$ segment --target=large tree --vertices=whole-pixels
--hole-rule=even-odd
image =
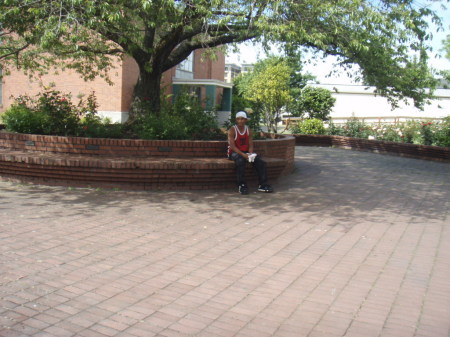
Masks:
[[[390,97],[393,103],[406,97],[412,98],[417,106],[422,106],[430,94],[424,89],[434,85],[427,64],[428,41],[431,36],[427,23],[430,19],[440,21],[433,12],[411,0],[340,0],[334,1],[310,0],[0,0],[0,21],[2,25],[0,52],[0,65],[6,69],[9,63],[27,69],[43,69],[63,61],[65,65],[76,69],[87,78],[108,73],[111,57],[128,55],[136,59],[140,72],[139,81],[135,89],[135,98],[152,98],[151,111],[159,111],[160,84],[162,73],[181,62],[194,50],[201,48],[212,48],[248,40],[259,41],[266,45],[276,42],[291,53],[306,47],[331,55],[339,56],[343,68],[356,63],[361,69],[365,84],[376,86],[379,93]]]

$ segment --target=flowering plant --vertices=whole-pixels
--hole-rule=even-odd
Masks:
[[[441,121],[424,121],[410,120],[402,123],[388,124],[379,123],[373,124],[369,124],[356,118],[349,119],[346,124],[341,126],[336,125],[330,120],[326,133],[330,135],[338,135],[359,138],[417,144],[422,145],[433,145],[437,146],[450,147],[450,115]]]
[[[94,92],[89,95],[84,100],[84,96],[80,96],[78,104],[73,104],[71,95],[54,90],[50,87],[46,87],[45,90],[34,97],[23,95],[16,98],[14,104],[3,114],[2,119],[5,124],[7,130],[15,132],[41,134],[82,136],[95,137],[120,137],[121,131],[121,125],[111,125],[110,120],[102,120],[97,114],[97,110],[98,106]]]

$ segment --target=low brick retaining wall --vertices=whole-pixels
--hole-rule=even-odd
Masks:
[[[234,163],[225,158],[227,141],[168,141],[144,140],[100,139],[20,134],[0,132],[0,175],[4,178],[38,183],[77,186],[114,187],[129,189],[216,189],[234,186],[235,176]],[[255,140],[255,152],[263,156],[268,164],[269,179],[274,180],[280,176],[291,173],[294,167],[295,137],[278,136],[274,139]],[[256,179],[255,174],[249,164],[248,173],[250,179]]]
[[[347,137],[339,136],[317,135],[295,135],[296,141],[296,145],[303,146],[318,146],[333,147],[372,152],[422,159],[450,162],[450,148],[420,145],[392,142],[375,140],[371,140]]]

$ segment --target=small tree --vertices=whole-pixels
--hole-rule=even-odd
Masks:
[[[258,105],[261,110],[261,115],[263,123],[269,132],[277,133],[277,124],[280,120],[280,116],[283,108],[290,102],[292,98],[290,94],[290,79],[291,69],[285,59],[280,57],[270,57],[257,63],[251,75],[248,76],[244,92],[244,98]]]
[[[323,88],[311,87],[306,87],[300,92],[300,96],[295,99],[293,104],[291,105],[293,109],[292,113],[296,116],[320,119],[324,121],[328,120],[332,109],[335,103],[336,99],[334,98],[329,90]]]
[[[237,76],[234,80],[231,123],[232,125],[234,122],[234,118],[235,114],[239,111],[246,111],[250,118],[248,122],[249,127],[254,131],[254,136],[257,136],[261,129],[260,123],[261,117],[261,106],[257,103],[250,100],[246,98],[245,94],[249,89],[249,84],[253,74],[251,73],[244,73]]]

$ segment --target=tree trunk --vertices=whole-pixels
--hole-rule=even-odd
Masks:
[[[277,127],[276,120],[272,113],[270,111],[266,111],[264,114],[264,124],[266,125],[268,133],[277,133]]]
[[[133,118],[138,115],[153,114],[159,114],[161,109],[161,85],[162,73],[155,70],[151,72],[145,71],[144,67],[140,67],[140,73],[138,81],[134,89],[133,100],[129,118]]]

